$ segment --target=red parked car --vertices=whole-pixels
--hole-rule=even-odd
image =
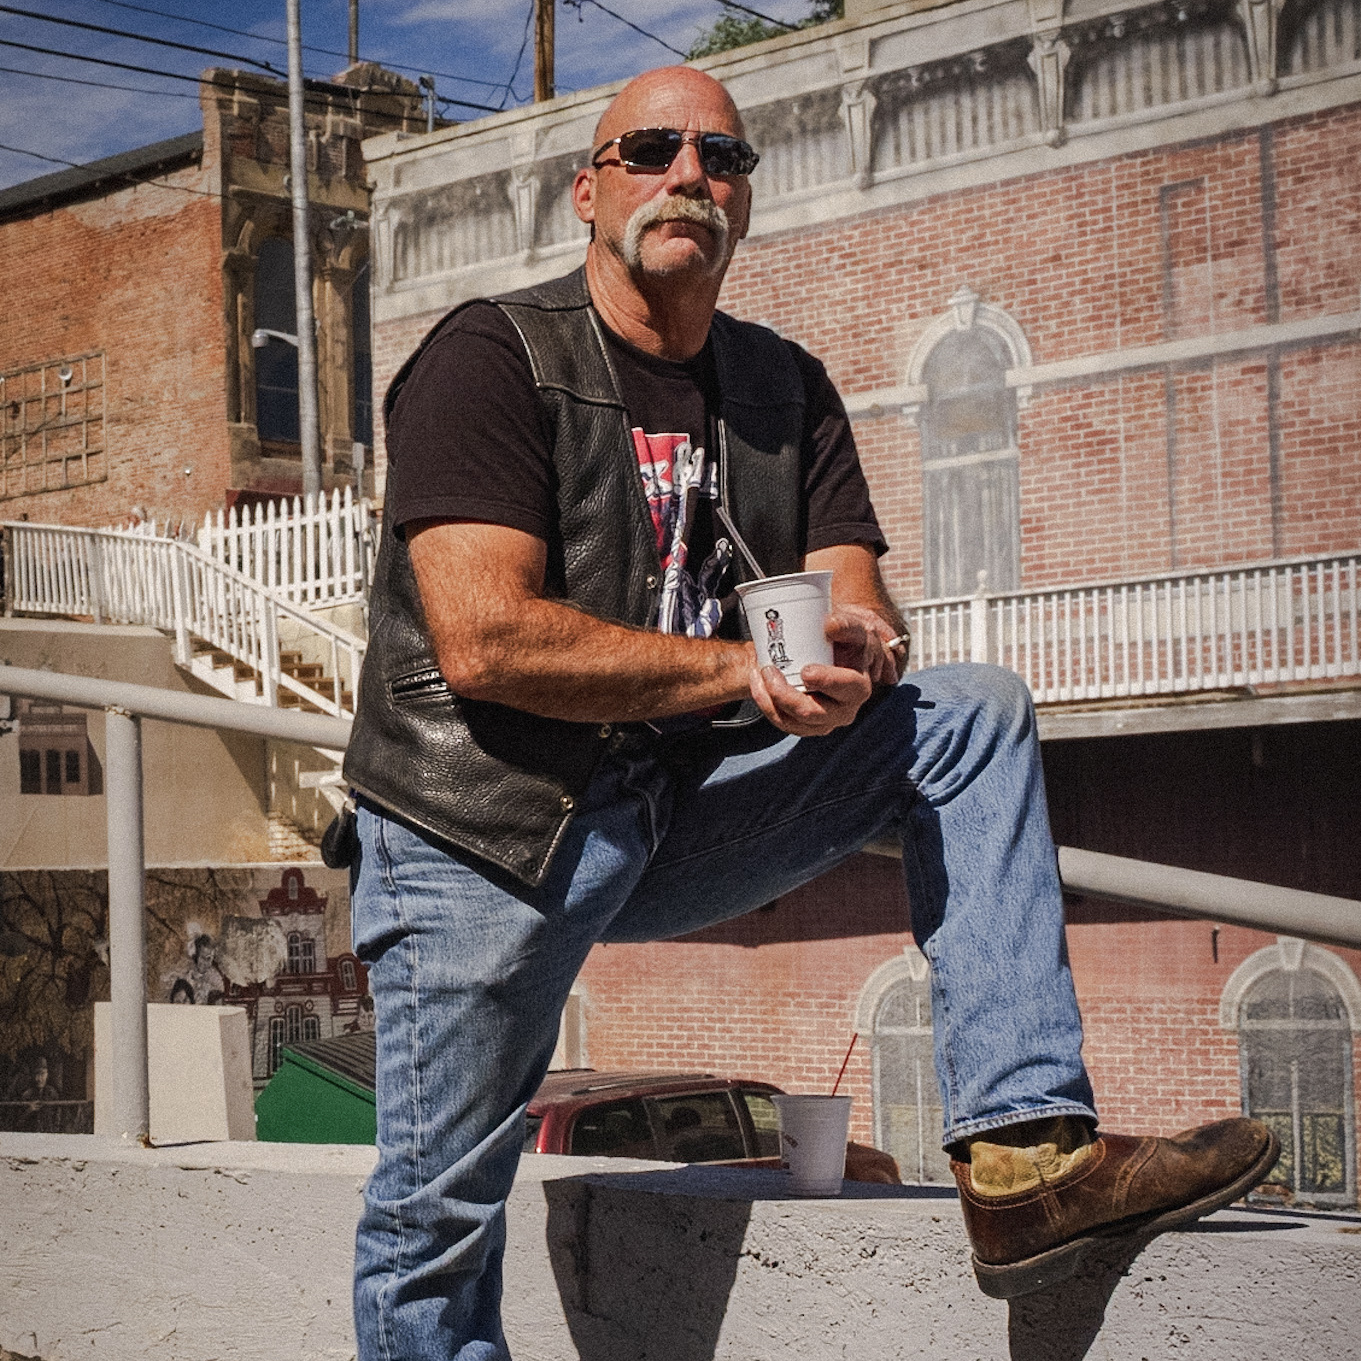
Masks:
[[[768,1083],[703,1074],[600,1072],[584,1069],[550,1072],[528,1107],[524,1151],[592,1156],[613,1156],[679,1162],[718,1162],[779,1156],[779,1120],[770,1096],[782,1090]]]

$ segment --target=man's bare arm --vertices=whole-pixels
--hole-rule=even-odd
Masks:
[[[472,522],[418,522],[408,527],[409,548],[427,622],[441,671],[455,692],[469,698],[491,700],[543,716],[576,721],[629,721],[671,716],[746,697],[755,654],[749,644],[666,635],[602,621],[563,603],[542,597],[547,548],[537,537],[503,526]]]

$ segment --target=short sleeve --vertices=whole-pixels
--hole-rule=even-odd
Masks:
[[[398,393],[389,421],[387,439],[389,466],[387,495],[394,528],[422,519],[463,519],[505,525],[548,541],[557,515],[550,433],[522,341],[509,319],[492,303],[476,303],[453,314],[424,349]]]

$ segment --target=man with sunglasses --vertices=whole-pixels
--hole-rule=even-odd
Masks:
[[[357,1250],[356,1321],[362,1358],[505,1358],[499,1310],[505,1208],[523,1137],[523,1114],[552,1057],[563,1002],[593,944],[675,937],[770,902],[885,834],[901,835],[915,937],[932,962],[938,1074],[980,1281],[994,1295],[1019,1295],[1063,1276],[1112,1221],[1148,1234],[1228,1203],[1275,1160],[1269,1134],[1253,1121],[1227,1122],[1176,1140],[1096,1139],[1029,697],[1015,675],[992,667],[939,667],[902,680],[905,629],[881,582],[876,560],[884,548],[843,408],[821,365],[797,346],[716,310],[725,270],[749,223],[755,154],[724,88],[692,68],[641,75],[606,110],[571,200],[592,234],[581,272],[456,310],[433,330],[395,379],[385,405],[390,472],[370,645],[346,772],[359,804],[352,901],[356,950],[367,963],[377,1011],[379,1163],[368,1185]],[[833,665],[805,667],[803,692],[755,662],[730,605],[733,583],[754,573],[831,569]]]

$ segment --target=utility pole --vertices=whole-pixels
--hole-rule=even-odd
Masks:
[[[316,332],[313,309],[308,196],[308,175],[301,40],[300,0],[287,0],[288,82],[297,340],[298,350],[299,409],[304,498],[318,498],[322,489],[318,407]]]
[[[534,102],[546,101],[554,97],[555,0],[535,0],[535,65]]]
[[[358,0],[349,0],[349,64],[353,66],[359,62],[359,23]]]

